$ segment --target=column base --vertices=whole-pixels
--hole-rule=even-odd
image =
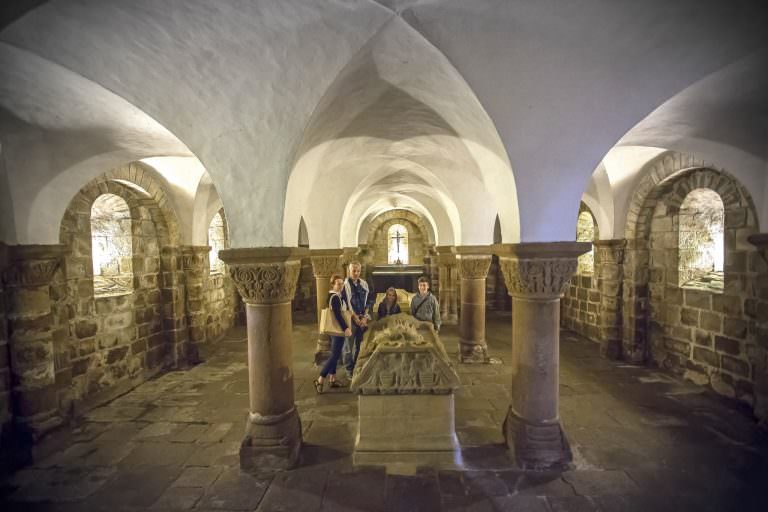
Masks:
[[[612,360],[616,360],[620,359],[622,351],[622,341],[613,339],[605,340],[605,339],[600,341],[600,346],[599,350],[600,356],[606,359]]]
[[[18,417],[14,418],[15,424],[15,429],[22,438],[29,442],[35,443],[51,431],[62,425],[64,421],[57,410],[53,410],[26,417]]]
[[[254,473],[264,473],[287,470],[296,466],[298,462],[302,440],[302,433],[300,419],[295,407],[286,413],[272,417],[265,417],[250,413],[247,420],[245,437],[241,444],[240,451],[240,466],[243,471]]]
[[[503,432],[510,456],[521,469],[541,471],[561,471],[567,469],[572,457],[570,446],[559,422],[544,424],[533,424],[519,417],[510,408],[503,425]]]
[[[459,347],[459,362],[466,364],[485,364],[490,362],[490,358],[488,356],[487,345],[483,344],[473,344],[464,342],[460,342]]]
[[[327,336],[319,335],[316,344],[316,348],[314,354],[314,363],[317,367],[321,367],[329,359],[331,355],[330,338]]]

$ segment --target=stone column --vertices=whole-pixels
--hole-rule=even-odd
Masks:
[[[623,327],[622,311],[623,295],[622,297],[623,263],[626,244],[626,239],[614,239],[612,240],[597,240],[593,242],[596,254],[595,269],[595,275],[600,296],[600,303],[598,307],[598,323],[600,342],[600,353],[603,357],[614,360],[619,359],[621,354]]]
[[[165,341],[164,356],[173,367],[179,368],[187,365],[189,349],[186,309],[185,276],[183,268],[183,257],[182,248],[175,246],[163,246],[161,250],[162,287],[163,313],[163,333]]]
[[[458,324],[457,300],[456,287],[456,263],[455,248],[452,246],[440,246],[436,248],[438,252],[439,276],[439,282],[438,299],[440,304],[441,314],[441,318],[444,325],[454,325]]]
[[[209,255],[211,246],[184,246],[181,248],[182,268],[184,273],[185,295],[185,304],[187,320],[188,342],[184,355],[189,364],[195,364],[199,362],[199,345],[207,342],[206,329],[206,318],[205,290],[210,271],[210,262]]]
[[[560,424],[559,413],[559,330],[560,298],[569,280],[577,268],[577,256],[589,250],[591,244],[582,242],[555,242],[545,243],[506,244],[497,246],[505,282],[513,301],[512,354],[512,401],[503,427],[505,439],[510,453],[520,468],[542,470],[563,468],[572,458],[569,444]]]
[[[330,286],[329,279],[335,273],[339,273],[342,277],[346,277],[346,272],[341,274],[340,270],[341,268],[340,261],[342,253],[342,249],[329,249],[327,250],[310,250],[310,256],[315,279],[318,331],[317,344],[314,359],[316,365],[321,366],[330,356],[330,339],[328,335],[320,334],[319,329],[320,315],[322,309],[328,307],[329,292]]]
[[[58,406],[54,364],[53,317],[51,309],[50,285],[54,274],[61,264],[64,249],[62,245],[26,245],[8,247],[8,267],[4,275],[8,311],[9,349],[12,377],[12,398],[14,418],[21,434],[29,441],[36,441],[44,434],[62,423]]]
[[[485,338],[486,293],[485,284],[491,261],[488,247],[474,247],[465,246],[457,248],[459,274],[461,278],[460,294],[461,302],[461,309],[459,317],[460,338],[459,353],[459,361],[463,363],[484,363],[488,362],[487,344]]]
[[[768,429],[768,274],[766,265],[768,265],[768,233],[761,233],[748,236],[748,241],[756,247],[763,261],[754,263],[754,267],[758,271],[757,277],[756,292],[759,298],[755,302],[752,315],[755,319],[753,336],[757,343],[752,357],[754,381],[754,392],[755,400],[753,412],[762,427]]]
[[[301,257],[307,255],[308,249],[284,247],[271,248],[229,249],[220,252],[219,257],[229,265],[230,274],[246,305],[249,382],[249,411],[244,439],[240,449],[240,464],[243,471],[288,470],[297,463],[302,440],[300,419],[294,403],[294,378],[292,364],[292,317],[291,306],[301,266]]]

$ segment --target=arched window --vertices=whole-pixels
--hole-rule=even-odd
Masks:
[[[226,248],[227,244],[224,222],[223,218],[218,211],[213,217],[208,230],[208,244],[211,248],[209,253],[210,269],[211,273],[223,273],[224,269],[224,265],[218,256],[219,251]]]
[[[392,224],[388,230],[388,264],[409,264],[408,243],[408,231],[402,224]]]
[[[115,194],[103,194],[94,201],[91,210],[91,224],[92,256],[94,280],[94,296],[103,296],[126,293],[133,290],[133,273],[132,222],[129,208],[125,200]]]
[[[577,220],[577,233],[576,242],[594,242],[595,236],[595,222],[591,212],[584,210],[579,213]],[[590,274],[594,272],[594,245],[589,251],[578,258],[578,273],[583,274]]]
[[[679,237],[678,241],[679,261],[679,282],[680,286],[719,290],[723,290],[724,242],[724,205],[719,195],[712,190],[702,188],[692,190],[685,198],[679,210]]]

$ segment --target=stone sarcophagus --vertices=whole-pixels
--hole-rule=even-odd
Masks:
[[[419,321],[408,315],[400,314],[372,323],[363,342],[350,389],[358,395],[359,417],[354,456],[354,464],[408,465],[442,467],[454,467],[460,464],[460,453],[454,425],[454,391],[459,385],[459,378],[451,364],[445,349],[431,323]]]

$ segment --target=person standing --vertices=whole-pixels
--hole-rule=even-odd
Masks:
[[[361,270],[361,264],[357,261],[352,261],[348,267],[348,276],[344,283],[341,295],[342,300],[346,308],[352,312],[352,335],[346,337],[344,348],[344,362],[347,374],[351,378],[354,370],[364,333],[373,314],[372,310],[375,296],[373,290],[366,281],[360,278]]]
[[[341,328],[344,332],[344,336],[330,336],[331,348],[331,355],[322,368],[318,377],[314,382],[317,393],[322,393],[324,380],[327,377],[330,383],[330,387],[339,387],[336,378],[336,367],[341,354],[345,339],[345,336],[350,336],[352,333],[351,327],[346,322],[342,314],[342,305],[341,292],[344,281],[340,275],[334,274],[330,280],[331,288],[329,292],[329,308]]]
[[[441,325],[440,310],[438,302],[434,295],[429,290],[429,281],[424,275],[418,279],[418,288],[419,292],[412,298],[410,306],[411,314],[417,319],[423,321],[431,321],[436,331],[439,331]]]
[[[395,288],[389,287],[386,292],[384,300],[379,305],[377,313],[377,319],[381,319],[387,316],[401,313],[401,310],[397,301],[397,293]]]

